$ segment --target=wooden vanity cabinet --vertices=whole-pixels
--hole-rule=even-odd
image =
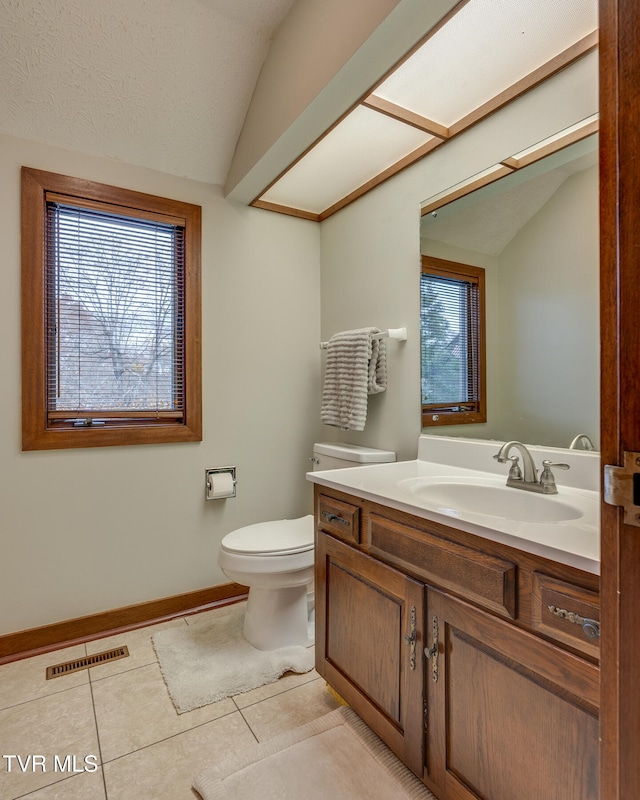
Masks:
[[[598,577],[330,489],[316,486],[316,669],[441,800],[598,800],[599,694],[598,639],[589,638],[599,617]],[[344,510],[346,523],[335,518],[337,510]]]
[[[597,800],[599,795],[598,757],[599,737],[598,712],[599,674],[598,667],[503,620],[431,588],[427,592],[426,630],[437,629],[435,644],[438,650],[427,666],[425,681],[427,742],[425,767],[431,788],[441,797],[467,800]]]
[[[319,672],[336,691],[417,775],[422,776],[423,760],[423,740],[422,699],[423,695],[422,640],[424,585],[406,575],[320,531],[316,543],[316,665]]]

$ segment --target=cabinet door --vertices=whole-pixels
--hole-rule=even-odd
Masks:
[[[444,796],[456,800],[598,800],[598,708],[599,668],[506,622],[432,589],[427,591],[426,638],[433,632],[435,646],[426,667],[425,688],[427,695],[427,738],[425,780],[441,789]]]
[[[422,641],[424,585],[326,534],[319,532],[316,553],[316,669],[363,719],[416,774],[422,775],[423,753],[423,689]]]

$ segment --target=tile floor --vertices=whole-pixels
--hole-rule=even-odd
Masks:
[[[152,632],[168,626],[188,625],[202,618],[203,614],[191,616],[0,666],[0,799],[7,800],[195,800],[199,797],[190,787],[195,772],[214,763],[236,749],[257,741],[261,742],[333,710],[338,704],[315,671],[301,675],[286,675],[275,683],[180,715],[176,713],[165,686],[151,641]],[[48,666],[122,645],[128,645],[130,657],[47,681],[44,674]],[[207,615],[225,613],[225,608],[202,613]]]

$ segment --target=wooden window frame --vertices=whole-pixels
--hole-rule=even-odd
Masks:
[[[33,450],[202,441],[201,359],[201,206],[194,205],[64,175],[22,167],[22,302],[22,450]],[[174,421],[157,419],[118,420],[103,427],[73,427],[53,428],[48,424],[46,373],[47,366],[45,272],[45,236],[47,193],[66,197],[69,203],[87,204],[94,203],[103,208],[109,207],[139,211],[141,217],[155,214],[176,218],[184,222],[185,247],[184,290],[185,341],[184,346],[184,418]]]
[[[478,389],[478,399],[473,410],[457,411],[448,410],[443,404],[421,404],[422,428],[430,427],[462,424],[483,423],[487,421],[486,408],[486,310],[485,270],[482,268],[423,255],[421,260],[422,266],[421,273],[462,280],[471,279],[478,285],[478,328],[477,332],[478,366],[475,378]]]

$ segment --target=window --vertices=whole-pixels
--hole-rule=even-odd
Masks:
[[[485,381],[485,304],[484,269],[434,258],[423,255],[420,289],[422,423],[426,426],[482,422],[486,422]]]
[[[22,168],[22,335],[23,357],[23,450],[188,441],[201,441],[200,207],[56,174]]]

